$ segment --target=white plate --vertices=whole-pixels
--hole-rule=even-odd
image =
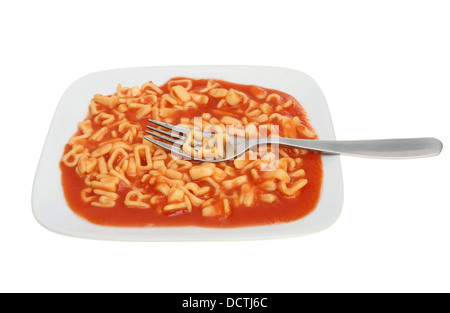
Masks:
[[[327,103],[319,87],[312,78],[301,72],[292,69],[271,67],[249,66],[170,66],[166,67],[150,67],[119,69],[99,72],[88,75],[78,80],[70,86],[63,96],[56,110],[39,162],[33,188],[32,200],[33,212],[38,222],[47,229],[61,234],[85,238],[111,240],[150,241],[224,240],[266,239],[309,234],[323,230],[335,222],[340,214],[343,202],[343,183],[339,156],[322,155],[324,172],[322,193],[318,205],[314,211],[302,219],[284,224],[223,229],[219,228],[185,227],[126,228],[101,226],[93,224],[79,217],[66,204],[61,184],[61,174],[59,163],[65,145],[77,129],[77,124],[86,117],[90,100],[95,93],[106,94],[113,94],[118,83],[127,86],[141,85],[150,80],[159,85],[176,76],[185,76],[195,78],[214,78],[244,84],[252,84],[283,91],[295,97],[307,111],[313,126],[318,133],[320,139],[335,140],[335,135]]]

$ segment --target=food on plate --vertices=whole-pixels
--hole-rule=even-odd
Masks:
[[[119,84],[115,93],[110,95],[93,95],[87,117],[78,124],[78,129],[66,145],[60,164],[64,193],[69,206],[75,213],[95,224],[123,227],[176,226],[234,227],[272,224],[296,220],[311,212],[319,201],[323,172],[320,152],[269,145],[250,150],[236,160],[220,162],[200,162],[182,158],[146,140],[146,127],[151,119],[192,129],[189,144],[180,148],[191,156],[196,152],[190,150],[196,139],[196,131],[211,131],[217,133],[214,146],[209,143],[208,152],[211,157],[222,157],[223,144],[230,136],[237,135],[256,138],[277,136],[295,138],[317,139],[317,135],[304,110],[295,98],[283,92],[252,85],[245,85],[214,79],[196,79],[176,77],[159,87],[150,81],[141,86],[123,87]]]

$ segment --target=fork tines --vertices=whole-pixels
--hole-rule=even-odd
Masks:
[[[171,132],[165,131],[155,127],[147,125],[148,130],[149,129],[153,131],[146,130],[146,134],[147,133],[155,137],[171,143],[171,145],[152,138],[148,137],[149,136],[143,137],[147,140],[161,147],[169,150],[173,150],[172,145],[174,145],[181,146],[186,138],[185,136],[190,133],[191,130],[188,128],[173,125],[154,120],[149,119],[148,121],[161,127],[171,130]]]

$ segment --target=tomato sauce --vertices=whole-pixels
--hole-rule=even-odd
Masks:
[[[300,155],[295,154],[293,149],[282,147],[291,157],[301,157],[303,161],[302,167],[306,173],[305,178],[309,181],[301,190],[299,195],[295,197],[286,197],[277,190],[269,193],[277,195],[278,199],[273,203],[258,201],[251,207],[241,206],[231,208],[231,215],[221,215],[213,217],[204,217],[200,207],[193,206],[192,212],[181,210],[167,213],[152,207],[148,209],[132,208],[125,206],[124,201],[126,194],[132,189],[121,182],[116,192],[119,196],[115,206],[111,208],[96,207],[83,201],[81,197],[81,190],[86,188],[85,176],[79,176],[73,168],[67,167],[62,161],[60,165],[62,176],[62,184],[66,200],[70,208],[79,216],[95,224],[108,226],[123,227],[161,227],[176,226],[227,227],[237,227],[263,225],[282,223],[298,220],[313,211],[320,198],[323,174],[321,154],[313,151]],[[290,117],[298,116],[304,125],[310,125],[306,113],[295,98],[285,93],[275,90],[249,85],[244,85],[218,80],[213,81],[220,83],[220,88],[231,88],[243,92],[252,100],[263,102],[254,96],[259,92],[274,93],[281,95],[283,102],[291,100],[295,104],[279,113]],[[174,117],[174,124],[178,123],[180,118],[200,116],[204,113],[210,113],[214,117],[221,118],[217,114],[217,105],[219,99],[210,97],[207,105],[200,106],[200,108],[181,111]],[[146,117],[139,119],[130,112],[126,112],[126,118],[135,123],[140,123],[143,129],[149,124]],[[199,90],[205,87],[208,81],[205,79],[193,80],[192,91]],[[221,107],[220,111],[226,111],[229,115],[239,119],[243,116],[236,113],[238,108]],[[85,146],[91,151],[97,147],[99,143],[89,143]],[[169,82],[160,87],[164,93],[169,93]],[[94,132],[102,127],[93,122]],[[70,151],[71,147],[68,143],[63,153]],[[204,181],[200,182],[192,180],[202,186],[206,185]],[[233,161],[228,161],[229,165],[233,167]],[[105,136],[104,141],[112,138]],[[127,177],[132,183],[134,178]],[[150,191],[152,186],[146,186]],[[195,166],[197,162],[191,161]],[[81,135],[78,131],[75,135]],[[183,78],[172,78],[174,80]],[[274,102],[269,104],[275,106]]]

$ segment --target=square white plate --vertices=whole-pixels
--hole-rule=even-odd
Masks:
[[[183,76],[195,78],[214,78],[244,84],[252,84],[283,91],[295,97],[305,109],[320,139],[335,140],[335,135],[327,103],[319,87],[312,78],[301,72],[286,68],[251,66],[174,66],[131,68],[111,70],[94,73],[81,78],[71,85],[63,96],[56,110],[41,156],[34,182],[32,198],[33,212],[38,222],[47,229],[61,234],[85,238],[111,240],[148,241],[229,240],[266,239],[309,234],[323,230],[333,224],[339,216],[343,205],[343,186],[340,156],[322,155],[324,175],[321,198],[315,210],[305,217],[299,220],[283,224],[222,229],[218,228],[185,227],[128,228],[99,226],[86,221],[74,213],[67,205],[61,184],[61,174],[59,163],[65,145],[77,129],[77,124],[86,117],[89,103],[95,93],[113,94],[118,83],[127,86],[141,85],[150,80],[159,85],[176,76]]]

